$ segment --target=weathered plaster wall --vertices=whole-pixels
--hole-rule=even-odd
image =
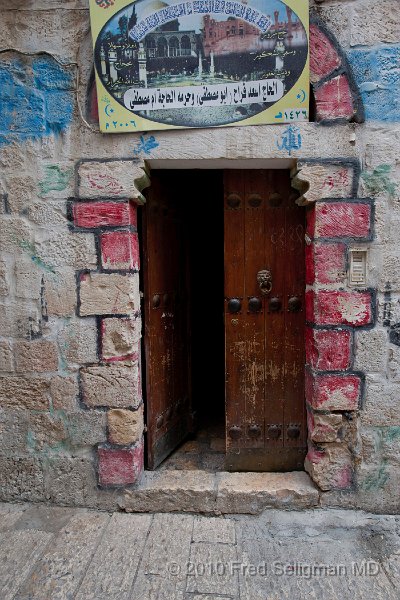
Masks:
[[[297,182],[309,203],[317,200],[317,229],[310,227],[309,288],[309,363],[310,391],[310,450],[307,467],[323,490],[322,503],[393,511],[399,508],[400,457],[400,207],[399,4],[393,0],[345,0],[311,3],[315,15],[312,74],[317,102],[317,117],[328,124],[300,124],[289,138],[287,125],[160,133],[153,136],[132,134],[102,136],[86,120],[86,97],[91,68],[91,45],[86,0],[18,0],[0,10],[0,93],[3,108],[0,118],[0,376],[0,468],[2,472],[1,498],[29,499],[90,506],[117,507],[120,491],[98,487],[133,483],[141,468],[143,419],[138,371],[138,342],[140,334],[138,283],[138,258],[134,200],[139,202],[144,160],[249,159],[300,159]],[[369,249],[368,283],[364,291],[349,290],[345,275],[348,248],[354,245]],[[324,25],[332,34],[325,38]]]

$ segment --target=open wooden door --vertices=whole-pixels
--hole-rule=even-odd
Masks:
[[[302,469],[306,450],[306,421],[304,391],[304,302],[305,284],[304,261],[304,209],[295,204],[288,171],[224,171],[224,216],[225,304],[225,342],[227,470],[269,471]]]
[[[147,441],[148,469],[155,469],[186,436],[191,427],[191,414],[189,392],[188,324],[187,319],[188,314],[186,232],[184,225],[184,218],[174,197],[174,190],[176,190],[175,174],[167,171],[155,171],[152,175],[152,183],[147,193],[147,202],[143,210],[144,274],[145,351],[146,365],[145,369],[147,405]]]

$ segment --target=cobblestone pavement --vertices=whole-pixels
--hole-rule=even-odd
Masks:
[[[208,517],[199,515],[170,513],[158,514],[133,514],[97,512],[89,510],[26,504],[21,505],[1,504],[0,509],[0,600],[52,600],[56,599],[97,600],[212,600],[271,600],[292,599],[342,600],[373,599],[398,600],[400,596],[400,517],[375,515],[352,511],[322,509],[297,511],[268,510],[259,516]]]

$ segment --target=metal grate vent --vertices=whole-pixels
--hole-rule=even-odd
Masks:
[[[349,280],[349,285],[366,285],[367,255],[367,250],[354,249],[350,251],[350,257]]]

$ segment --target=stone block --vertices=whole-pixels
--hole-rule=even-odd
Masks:
[[[317,443],[340,442],[340,435],[343,424],[343,416],[340,414],[320,414],[309,411],[308,414],[308,431],[312,441]]]
[[[125,491],[119,503],[120,508],[128,512],[169,512],[173,511],[188,512],[215,512],[216,506],[217,487],[215,474],[203,471],[158,470],[156,471],[145,471],[139,488]]]
[[[20,298],[36,300],[40,299],[42,284],[42,274],[39,268],[35,266],[34,260],[37,258],[34,255],[30,258],[18,258],[15,263],[14,275],[15,277],[15,294],[17,298]]]
[[[66,267],[59,271],[56,275],[48,274],[44,274],[44,298],[47,315],[50,316],[68,317],[75,314],[77,302],[77,295],[75,271]]]
[[[398,384],[388,383],[384,376],[372,375],[366,376],[366,396],[363,410],[360,415],[362,426],[396,426],[400,423],[399,414],[399,403]]]
[[[102,358],[104,360],[111,361],[133,359],[137,359],[138,351],[138,345],[141,333],[141,319],[117,318],[103,318],[101,324],[101,336]]]
[[[30,242],[31,232],[30,228],[26,221],[23,218],[12,215],[0,215],[0,251],[9,253],[15,255],[16,252],[21,252],[21,244],[28,243]]]
[[[386,373],[388,360],[388,338],[387,331],[383,329],[374,329],[370,331],[357,331],[355,335],[355,357],[354,368],[366,372],[379,372]]]
[[[50,372],[58,370],[58,351],[56,343],[48,340],[38,340],[27,342],[17,340],[15,343],[15,367],[17,372],[40,372]]]
[[[321,325],[343,325],[362,326],[370,324],[372,320],[371,294],[369,292],[321,291],[316,293],[309,290],[306,294],[306,318],[309,322]]]
[[[109,269],[139,270],[139,244],[137,234],[127,231],[113,231],[102,233],[100,238],[102,268]]]
[[[142,475],[144,466],[143,458],[144,442],[141,441],[132,447],[124,449],[116,449],[105,446],[98,446],[98,467],[99,485],[103,487],[116,486],[123,486],[138,483]]]
[[[79,391],[78,384],[76,377],[71,376],[67,377],[56,376],[50,379],[50,393],[52,404],[52,408],[55,410],[60,410],[69,412],[76,411]]]
[[[353,117],[356,111],[353,102],[351,89],[346,75],[342,74],[324,83],[318,88],[314,92],[317,110],[317,121],[326,120],[332,120],[342,118],[349,120]]]
[[[334,70],[340,66],[341,60],[336,49],[330,41],[317,25],[311,23],[310,28],[310,80],[314,83],[327,76]]]
[[[216,506],[216,510],[222,513],[244,513],[257,514],[268,508],[304,508],[318,505],[318,491],[305,472],[279,473],[228,473],[222,472],[219,477]]]
[[[346,245],[339,243],[315,243],[314,250],[314,263],[315,283],[320,284],[331,284],[335,283],[342,284],[346,281],[347,277],[346,268]]]
[[[2,474],[0,485],[0,498],[4,501],[13,501],[20,502],[26,500],[32,502],[44,500],[44,484],[41,460],[31,457],[19,458],[15,458],[0,456],[0,471]]]
[[[136,227],[136,205],[131,202],[76,202],[73,207],[73,213],[74,223],[76,227],[89,228],[110,227],[131,225]]]
[[[49,406],[49,396],[48,398],[49,382],[45,379],[17,377],[0,377],[0,387],[1,391],[0,402],[1,407],[22,408],[30,410],[46,410]]]
[[[43,269],[54,273],[58,267],[61,271],[67,266],[71,267],[76,270],[83,269],[89,269],[97,266],[97,256],[93,234],[83,233],[75,233],[62,230],[51,229],[42,239],[37,241],[36,245],[37,255],[40,259],[41,263]]]
[[[334,238],[340,237],[349,238],[364,238],[369,237],[371,228],[371,208],[370,204],[351,202],[318,202],[316,205],[316,218],[315,237]]]
[[[75,411],[64,415],[64,422],[67,434],[66,439],[66,443],[69,448],[75,449],[87,446],[91,447],[107,441],[106,428],[106,422],[107,420],[105,411],[94,411]]]
[[[27,454],[29,438],[28,434],[29,428],[29,418],[31,414],[29,411],[25,410],[9,408],[0,408],[0,456],[22,456]]]
[[[0,261],[0,296],[8,296],[10,288],[8,272],[7,266],[5,262],[4,261]]]
[[[112,409],[107,412],[108,432],[109,441],[113,444],[122,445],[129,445],[137,442],[142,439],[144,425],[143,420],[143,403],[136,411],[132,411],[121,409]]]
[[[98,361],[97,346],[97,337],[98,339],[97,325],[95,319],[90,318],[82,319],[69,319],[65,321],[65,326],[59,330],[58,337],[58,341],[62,358],[68,365],[71,369],[73,364],[78,365],[82,365],[86,363],[94,363]]]
[[[347,411],[356,411],[359,407],[361,387],[361,381],[359,377],[355,375],[312,375],[306,372],[306,401],[315,409],[321,410],[336,411],[342,410]]]
[[[13,371],[13,353],[12,348],[10,342],[6,341],[0,341],[0,371],[9,372]]]
[[[310,448],[305,461],[305,468],[319,488],[323,490],[340,489],[345,489],[350,487],[352,483],[353,473],[353,464],[352,457],[346,445],[333,443],[325,445],[322,450],[317,450]]]
[[[78,168],[78,176],[79,180],[78,191],[79,198],[128,198],[133,199],[140,198],[140,193],[136,186],[136,182],[144,178],[144,173],[143,166],[140,162],[125,160],[127,161],[85,161],[81,163]]]
[[[141,401],[140,385],[138,367],[137,362],[130,365],[111,365],[87,367],[81,370],[81,375],[83,394],[83,401],[87,406],[92,407],[138,408]]]
[[[29,418],[29,430],[28,434],[29,444],[29,448],[31,452],[40,452],[55,448],[60,448],[67,437],[67,433],[65,427],[64,420],[57,415],[45,412],[42,412],[38,414],[31,414]]]
[[[350,42],[351,46],[373,46],[382,42],[389,43],[398,43],[399,36],[400,8],[398,4],[388,0],[382,0],[378,5],[372,0],[365,0],[362,2],[358,2],[350,8],[351,12],[350,23]],[[373,18],[370,17],[373,13]]]
[[[322,371],[345,371],[350,367],[351,361],[351,346],[352,338],[351,333],[347,330],[327,330],[306,328],[306,362],[314,369]]]
[[[309,163],[299,160],[296,169],[297,175],[294,176],[293,185],[296,189],[301,189],[305,199],[308,204],[318,201],[324,198],[344,198],[352,196],[353,182],[353,166],[345,165],[313,162]],[[310,227],[315,221],[315,216],[312,211],[307,211],[307,220],[309,220],[308,229],[310,237],[314,237],[312,233],[310,234]],[[303,181],[311,182],[306,192],[304,188]]]
[[[110,274],[86,273],[81,276],[80,283],[80,306],[79,310],[80,316],[96,315],[127,314],[140,310],[139,283],[139,278],[138,274]]]
[[[115,510],[117,506],[115,495],[116,491],[99,490],[97,484],[94,462],[92,458],[87,457],[49,456],[46,460],[46,467],[44,471],[44,483],[46,500],[56,504],[67,506],[82,506],[101,509],[111,510]]]

